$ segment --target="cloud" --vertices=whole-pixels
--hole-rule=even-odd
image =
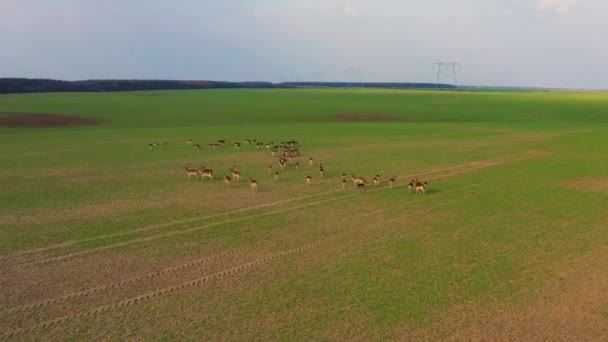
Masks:
[[[562,14],[568,13],[572,7],[574,7],[580,0],[540,0],[537,5],[537,11],[540,13],[547,13],[552,12]]]

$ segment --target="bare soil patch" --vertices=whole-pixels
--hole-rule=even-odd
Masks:
[[[566,184],[565,183],[565,187],[576,190],[588,192],[591,192],[608,194],[608,178],[594,178],[588,177],[590,178],[582,178],[576,179]]]
[[[62,127],[91,126],[100,125],[104,122],[100,119],[88,118],[84,118],[76,116],[62,114],[40,113],[0,113],[0,127],[17,128],[51,128]]]

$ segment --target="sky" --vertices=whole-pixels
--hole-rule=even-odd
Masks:
[[[435,82],[436,74],[432,64],[439,61],[460,63],[457,73],[457,84],[473,85],[608,89],[608,38],[608,0],[177,0],[0,0],[0,77],[51,78],[69,80],[92,79],[169,79],[282,82],[287,81]],[[452,73],[443,73],[440,82],[454,83]]]

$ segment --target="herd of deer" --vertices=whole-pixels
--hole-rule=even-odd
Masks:
[[[275,146],[273,142],[265,144],[254,139],[246,139],[245,142],[249,145],[254,145],[258,149],[263,147],[271,151],[272,158],[279,156],[278,163],[281,170],[284,170],[293,159],[293,157],[299,156],[298,144],[295,140],[284,142],[279,145]],[[213,182],[213,170],[202,166],[198,169],[187,167],[185,169],[189,180],[192,175],[198,180],[200,175],[201,180],[208,178]],[[408,182],[408,191],[411,192],[426,194],[428,182],[423,182],[416,178]],[[228,186],[232,185],[233,181],[240,182],[241,176],[240,172],[236,170],[236,165],[230,169],[231,176],[224,175],[223,180]],[[362,177],[351,174],[351,180],[359,192],[366,187],[367,181]],[[211,149],[218,148],[231,140],[219,140],[215,143],[209,144]],[[257,192],[258,188],[258,181],[250,177],[250,187],[251,191]],[[381,183],[380,175],[376,175],[372,180],[373,186],[378,187]],[[341,176],[342,189],[346,189],[347,183],[347,176],[344,172]],[[199,144],[193,144],[192,139],[186,139],[186,146],[193,146],[200,150],[201,148]],[[313,185],[312,176],[306,173],[305,178],[307,186]],[[325,170],[323,164],[319,162],[319,173],[321,178],[324,178]],[[389,186],[391,190],[396,182],[396,176],[389,177]],[[280,174],[278,170],[274,172],[274,179],[279,180]],[[309,166],[314,166],[314,158],[309,158],[308,162]],[[270,164],[267,169],[269,174],[273,174],[273,168]],[[234,145],[236,149],[240,150],[241,144],[235,141]],[[299,170],[300,163],[296,161],[294,165],[296,170]]]

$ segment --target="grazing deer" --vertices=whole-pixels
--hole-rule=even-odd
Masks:
[[[210,178],[211,181],[213,181],[213,170],[211,169],[206,169],[205,166],[202,166],[199,170],[199,172],[201,176],[201,180],[203,180],[206,178]]]
[[[257,180],[254,179],[250,177],[250,187],[251,191],[257,192],[258,188],[258,184]]]
[[[416,182],[415,186],[416,190],[416,194],[420,193],[425,194],[426,194],[426,190],[428,183],[428,182],[424,181],[426,182]]]
[[[232,181],[231,177],[227,176],[224,176],[223,178],[225,183],[229,186],[231,186]]]
[[[372,180],[374,186],[376,186],[376,187],[380,185],[380,177],[381,176],[377,175],[373,178],[373,182]]]
[[[186,145],[188,146],[192,146],[193,143],[191,138],[186,140]]]
[[[358,186],[358,184],[364,184],[366,183],[364,178],[362,177],[357,177],[353,175],[351,175],[351,178],[355,186]]]
[[[311,185],[312,183],[312,177],[310,175],[306,175],[306,183],[307,185]]]
[[[279,173],[280,172],[276,171],[274,176],[275,180],[278,180],[279,178]]]
[[[252,143],[250,139],[245,139],[245,142],[249,145],[253,144]]]
[[[240,150],[241,146],[242,145],[238,142],[236,142],[235,141],[234,146],[237,150]]]
[[[195,179],[198,179],[198,170],[187,167],[185,167],[185,170],[187,174],[189,180],[190,178],[190,176],[195,176]]]
[[[297,171],[299,170],[299,162],[296,162],[295,165],[296,172]]]
[[[416,183],[418,183],[418,179],[417,178],[415,179],[411,179],[411,180],[408,184],[408,192],[412,192],[412,191],[415,187]]]
[[[199,144],[195,144],[194,147],[195,148],[199,150],[199,151],[202,150],[200,145]]]
[[[240,176],[241,178],[240,172],[236,170],[236,165],[230,169],[230,170],[232,177],[238,182],[240,182]]]
[[[391,190],[396,180],[396,176],[391,176],[393,177],[389,178],[389,188],[391,188]]]
[[[309,164],[311,167],[314,163],[314,162],[313,158],[309,158]]]

